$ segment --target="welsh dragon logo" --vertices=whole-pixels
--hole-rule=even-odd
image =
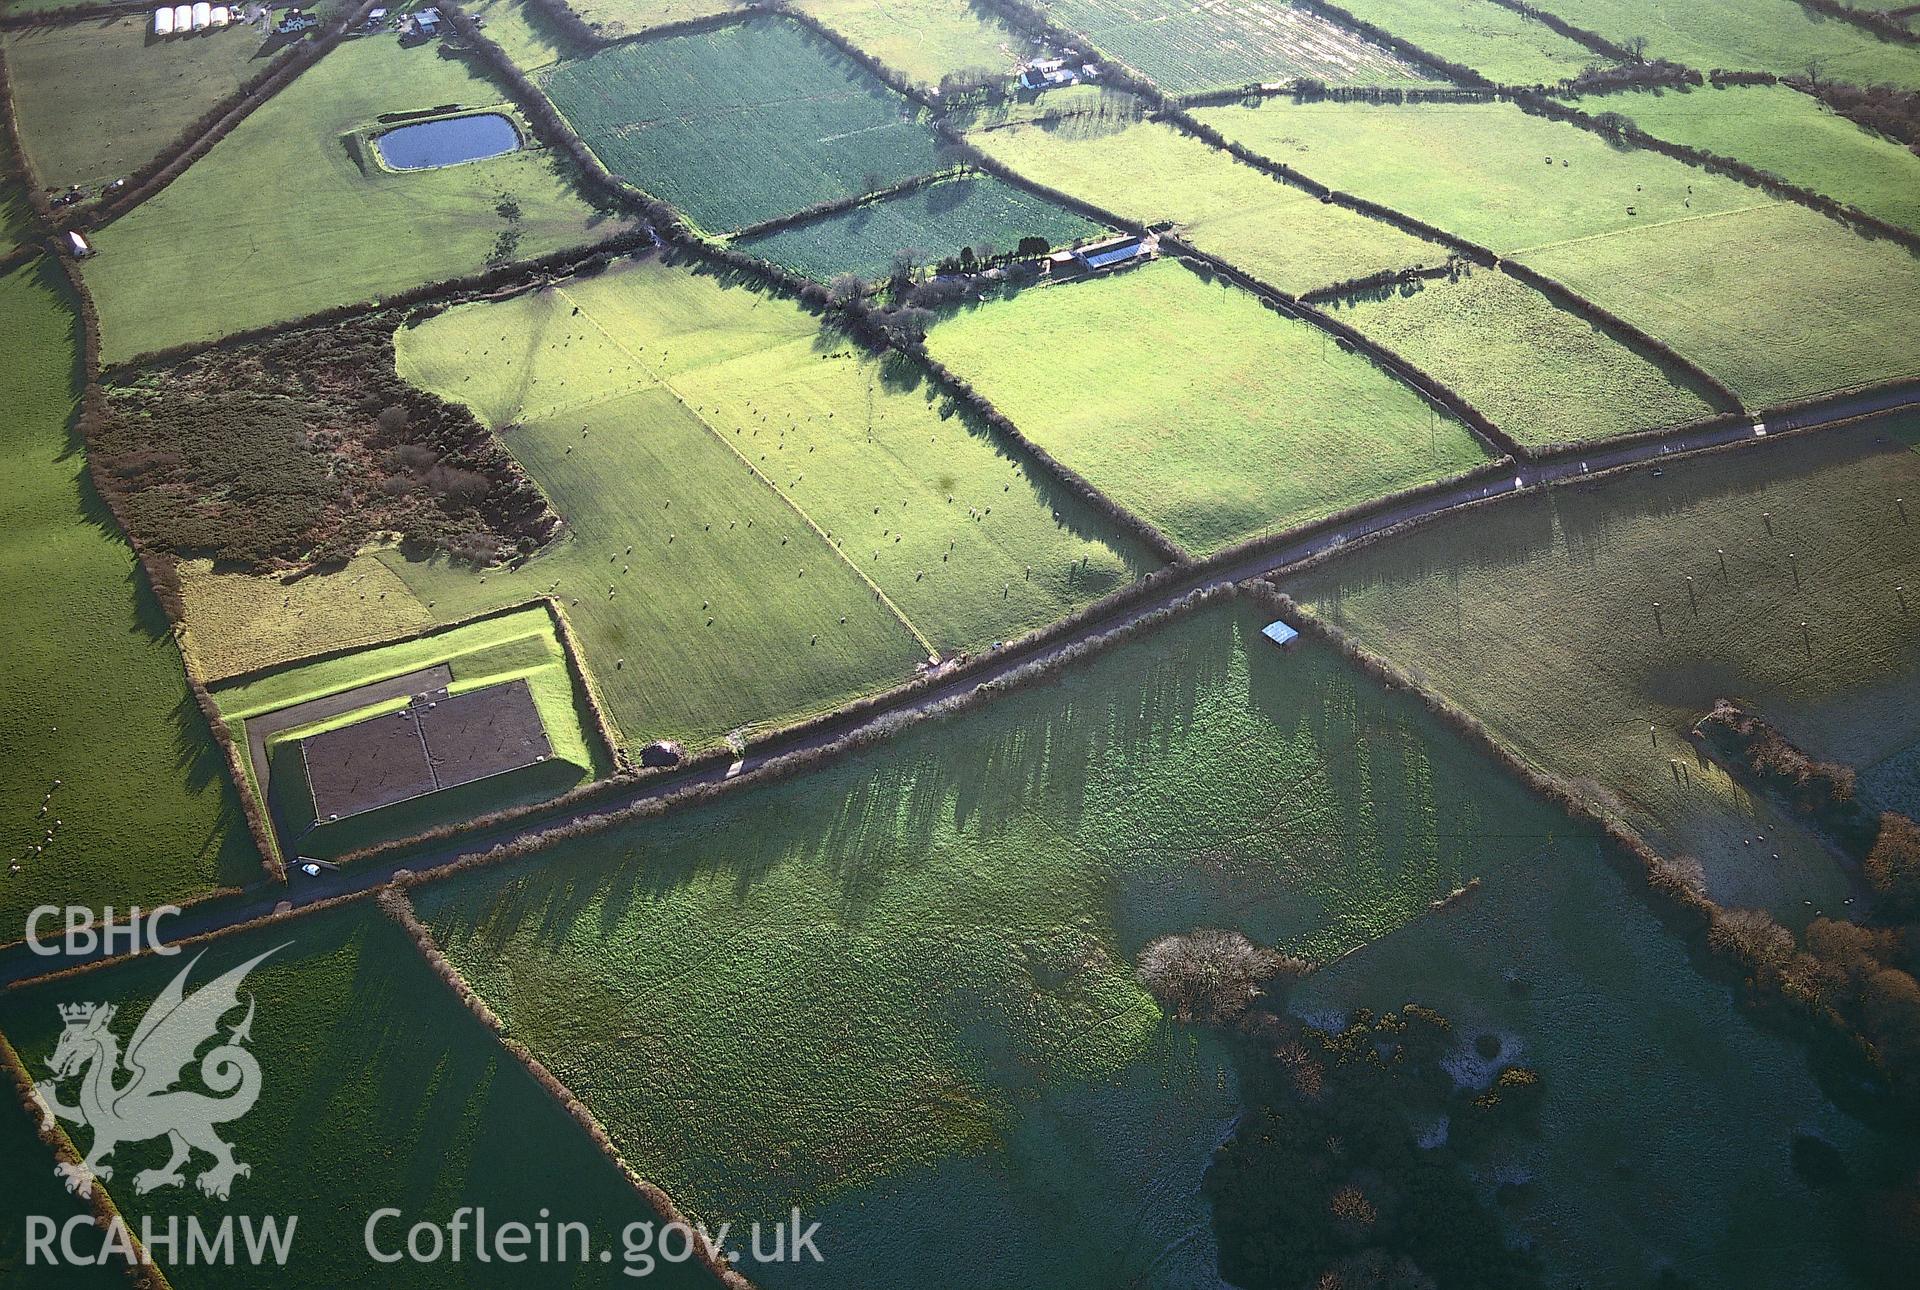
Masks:
[[[48,1066],[53,1078],[35,1084],[48,1128],[55,1117],[92,1130],[92,1141],[81,1164],[60,1163],[55,1170],[70,1192],[89,1197],[93,1180],[110,1181],[114,1168],[105,1161],[120,1144],[168,1137],[172,1154],[163,1167],[140,1170],[134,1181],[138,1194],[184,1183],[183,1169],[196,1149],[214,1159],[193,1181],[204,1194],[226,1200],[235,1178],[250,1175],[250,1166],[238,1160],[214,1127],[242,1118],[255,1105],[262,1084],[259,1064],[246,1048],[255,1011],[249,995],[245,1017],[223,1037],[219,1022],[240,1004],[239,987],[250,971],[284,944],[242,964],[188,995],[184,985],[201,955],[189,962],[143,1014],[123,1055],[111,1024],[118,1010],[110,1005],[88,1003],[59,1006],[65,1026]],[[199,1081],[212,1094],[178,1086],[197,1053],[212,1039],[220,1040],[198,1058]],[[60,1082],[78,1076],[78,1105],[64,1105],[57,1096]]]

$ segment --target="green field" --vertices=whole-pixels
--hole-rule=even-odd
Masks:
[[[1538,446],[1586,440],[1695,421],[1721,410],[1708,401],[1709,395],[1580,317],[1560,308],[1538,291],[1497,270],[1480,269],[1451,280],[1421,281],[1322,307],[1447,385],[1521,443]]]
[[[277,732],[263,740],[271,773],[271,802],[261,799],[285,833],[299,833],[298,853],[329,858],[381,841],[418,834],[443,823],[551,797],[610,773],[610,753],[595,732],[588,699],[575,683],[549,610],[536,607],[414,640],[293,667],[214,692],[216,700],[239,746],[250,747],[249,723],[269,718],[284,708],[444,663],[449,669],[453,694],[518,680],[527,682],[551,747],[552,757],[539,767],[514,772],[510,779],[493,779],[313,829],[312,805],[296,741],[405,707],[402,695]],[[252,765],[250,791],[261,793],[258,764]]]
[[[468,14],[483,24],[485,37],[495,43],[515,66],[530,74],[552,66],[568,55],[572,47],[567,37],[529,0],[481,0],[463,6]]]
[[[589,1101],[632,1162],[701,1214],[739,1217],[829,1206],[831,1235],[862,1272],[912,1238],[916,1284],[1185,1285],[1208,1266],[1210,1233],[1192,1184],[1234,1107],[1219,1050],[1170,1027],[1133,976],[1132,958],[1158,934],[1200,926],[1228,926],[1323,961],[1421,915],[1430,900],[1476,874],[1530,863],[1567,826],[1443,733],[1415,701],[1380,691],[1316,646],[1282,653],[1256,634],[1265,616],[1233,606],[1205,610],[986,709],[936,722],[808,778],[556,851],[537,862],[418,889],[415,900],[452,958],[519,1036]]]
[[[990,156],[1029,179],[1141,223],[1174,222],[1176,232],[1199,249],[1233,263],[1271,285],[1296,294],[1382,269],[1444,263],[1447,250],[1276,180],[1166,124],[1092,115],[1053,123],[980,130],[967,137]]]
[[[166,1160],[165,1141],[121,1143],[107,1190],[138,1231],[139,1219],[197,1216],[210,1230],[229,1214],[299,1216],[285,1277],[313,1285],[525,1286],[529,1267],[479,1264],[469,1243],[464,1261],[374,1263],[364,1250],[363,1231],[375,1209],[397,1207],[405,1218],[385,1221],[376,1232],[386,1250],[398,1245],[416,1220],[445,1225],[459,1206],[486,1207],[488,1224],[548,1219],[587,1223],[597,1249],[618,1249],[623,1226],[656,1216],[571,1119],[430,971],[406,935],[368,903],[223,939],[206,948],[188,984],[190,990],[274,947],[282,947],[246,976],[240,998],[254,1001],[251,1048],[262,1071],[260,1097],[250,1113],[218,1130],[252,1172],[234,1181],[230,1200],[208,1199],[191,1183],[137,1194],[135,1175]],[[82,999],[114,1004],[122,1012],[111,1028],[125,1041],[147,1005],[194,956],[147,957],[82,978],[10,992],[0,999],[0,1026],[38,1074],[61,1032],[55,1005]],[[261,1285],[262,1273],[243,1258],[228,1266],[202,1262],[170,1269],[180,1290]],[[538,1266],[541,1286],[606,1286],[628,1280],[596,1259],[585,1264],[553,1261]],[[701,1285],[683,1269],[663,1265],[644,1284]],[[21,1160],[19,1168],[52,1172],[51,1156]],[[197,1154],[185,1173],[191,1179],[209,1160]],[[236,1008],[220,1033],[232,1031],[244,1014]],[[72,1130],[84,1146],[91,1130]]]
[[[871,281],[886,277],[898,254],[910,254],[917,264],[932,265],[969,247],[977,255],[1013,252],[1025,237],[1040,237],[1056,248],[1100,234],[1103,227],[991,176],[957,178],[739,243],[743,250],[825,283],[849,272]]]
[[[744,0],[569,0],[568,6],[608,39],[635,34],[663,26],[734,12],[743,7]]]
[[[1527,113],[1510,103],[1429,103],[1398,105],[1270,100],[1260,106],[1200,109],[1198,119],[1266,157],[1294,167],[1322,183],[1384,204],[1506,255],[1549,244],[1629,230],[1642,237],[1650,227],[1718,212],[1772,204],[1766,194],[1649,151],[1620,147],[1575,126]]]
[[[450,104],[498,105],[505,94],[466,61],[438,57],[431,46],[405,47],[390,39],[356,39],[340,45],[249,117],[168,188],[99,231],[86,275],[102,319],[104,359],[112,364],[144,351],[216,336],[483,270],[509,222],[495,207],[511,194],[520,210],[516,256],[527,257],[594,242],[624,228],[623,222],[597,213],[576,193],[556,154],[536,148],[487,161],[403,174],[381,170],[368,155],[358,133],[376,128],[378,115]]]
[[[1539,1072],[1544,1095],[1537,1138],[1515,1142],[1493,1160],[1503,1215],[1540,1251],[1552,1286],[1652,1287],[1671,1275],[1700,1290],[1859,1285],[1842,1262],[1847,1237],[1830,1198],[1803,1183],[1792,1167],[1792,1138],[1809,1133],[1837,1147],[1855,1168],[1897,1141],[1876,1136],[1822,1092],[1799,1041],[1744,1016],[1720,982],[1701,977],[1680,940],[1649,911],[1637,880],[1625,880],[1593,849],[1566,845],[1547,854],[1531,873],[1490,881],[1459,907],[1409,925],[1307,979],[1290,995],[1289,1008],[1316,1019],[1366,1006],[1381,1012],[1415,1000],[1452,1018],[1463,1041],[1490,1034],[1502,1040],[1503,1058]]]
[[[0,1280],[14,1290],[124,1290],[129,1282],[119,1267],[103,1265],[50,1265],[41,1257],[28,1266],[26,1238],[29,1216],[49,1218],[60,1224],[87,1212],[85,1203],[68,1193],[54,1172],[52,1154],[37,1138],[33,1121],[19,1106],[11,1079],[0,1085],[0,1158],[8,1164],[8,1187],[0,1193]]]
[[[1605,96],[1581,102],[1584,111],[1617,111],[1657,138],[1732,157],[1912,231],[1920,232],[1920,155],[1837,114],[1815,98],[1785,86],[1745,86],[1680,93],[1635,93]]]
[[[1226,87],[1314,79],[1333,85],[1416,85],[1427,79],[1423,72],[1338,25],[1277,0],[1050,0],[1046,7],[1061,25],[1093,42],[1101,51],[1133,68],[1167,94],[1180,95]]]
[[[1525,262],[1640,326],[1726,382],[1751,408],[1920,374],[1920,352],[1907,325],[1920,308],[1920,257],[1890,242],[1866,240],[1824,216],[1797,205],[1785,204],[1529,252]]]
[[[1894,499],[1920,497],[1920,425],[1911,420],[1823,434],[1741,454],[1670,463],[1659,480],[1643,472],[1598,487],[1561,489],[1425,526],[1409,539],[1378,544],[1323,567],[1289,588],[1475,714],[1525,758],[1608,797],[1661,850],[1699,855],[1722,904],[1768,906],[1800,922],[1819,909],[1841,916],[1848,883],[1825,848],[1796,822],[1695,758],[1682,733],[1720,696],[1745,699],[1814,754],[1866,766],[1920,739],[1920,693],[1912,685],[1920,644],[1893,588],[1920,586],[1920,530],[1903,523]]]
[[[132,172],[175,142],[190,125],[269,64],[258,28],[245,25],[165,40],[152,38],[150,13],[119,18],[25,28],[5,33],[4,46],[18,127],[36,177],[43,186],[81,185],[92,188]]]
[[[0,872],[0,943],[20,938],[28,910],[43,904],[146,904],[190,898],[218,885],[257,877],[258,861],[227,785],[225,767],[186,688],[184,673],[165,620],[92,485],[68,423],[78,396],[76,324],[72,299],[58,270],[41,261],[0,277],[0,322],[7,358],[0,370],[0,456],[5,465],[0,501],[6,520],[0,543],[0,591],[8,606],[0,672]],[[75,665],[75,640],[86,641],[85,666]],[[59,779],[44,814],[43,798]]]
[[[910,104],[822,39],[789,21],[767,18],[661,40],[617,45],[578,61],[564,63],[548,75],[545,87],[555,103],[608,169],[678,208],[695,224],[711,233],[735,230],[812,206],[868,193],[941,167],[936,137]]]
[[[1643,37],[1648,57],[1665,58],[1702,69],[1766,70],[1779,75],[1804,75],[1810,64],[1817,65],[1821,77],[1865,86],[1885,83],[1920,88],[1920,49],[1891,43],[1855,26],[1808,9],[1792,0],[1534,0],[1536,6],[1621,44]]]
[[[986,10],[969,0],[796,0],[797,7],[891,70],[916,83],[935,87],[946,74],[972,71],[1012,76],[1024,44]]]
[[[1164,261],[1080,283],[1031,289],[961,311],[936,327],[927,341],[934,356],[971,382],[1035,441],[1191,552],[1202,555],[1261,534],[1279,531],[1477,464],[1488,455],[1461,424],[1439,412],[1366,358],[1339,348],[1328,334],[1270,311],[1251,293],[1205,279],[1182,264]]]
[[[1891,243],[1868,240],[1815,212],[1645,150],[1613,147],[1595,134],[1502,104],[1391,106],[1269,103],[1261,108],[1212,108],[1199,114],[1231,137],[1338,188],[1377,200],[1523,261],[1672,345],[1679,353],[1724,381],[1753,407],[1910,375],[1920,369],[1920,356],[1901,322],[1920,304],[1920,259]]]
[[[382,556],[437,615],[453,616],[560,585],[600,686],[629,741],[669,735],[705,746],[730,729],[811,714],[902,678],[929,652],[976,649],[1054,620],[1146,571],[1146,558],[1110,538],[1091,511],[1004,454],[982,430],[896,378],[904,374],[862,355],[793,304],[649,261],[508,303],[462,307],[397,337],[400,372],[423,387],[464,402],[496,426],[570,523],[562,543],[515,571],[488,575]]]
[[[1340,0],[1340,7],[1364,22],[1369,22],[1446,61],[1466,66],[1499,85],[1553,84],[1579,76],[1586,68],[1606,65],[1610,60],[1539,22],[1488,0]]]

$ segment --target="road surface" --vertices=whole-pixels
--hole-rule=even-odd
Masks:
[[[1164,609],[1194,591],[1241,582],[1280,571],[1335,548],[1491,498],[1539,490],[1553,484],[1731,444],[1759,442],[1775,434],[1831,427],[1869,414],[1920,404],[1920,383],[1874,394],[1842,396],[1760,427],[1749,421],[1726,427],[1671,435],[1515,466],[1511,475],[1477,479],[1412,500],[1383,503],[1337,525],[1305,532],[1298,539],[1224,563],[1196,562],[1150,597],[1081,623],[1070,633],[989,653],[952,679],[855,714],[755,746],[733,765],[706,766],[676,775],[650,776],[584,804],[311,878],[292,871],[285,886],[265,878],[239,894],[192,906],[161,925],[168,941],[202,934],[266,915],[283,901],[298,906],[378,888],[399,868],[424,871],[526,836],[602,816],[680,791],[733,778],[750,780],[773,759],[819,748],[881,722],[951,700],[1035,662]],[[0,986],[102,957],[97,953],[41,955],[19,943],[0,952]]]

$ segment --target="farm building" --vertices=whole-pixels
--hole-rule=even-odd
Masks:
[[[226,27],[230,24],[232,17],[232,12],[228,6],[222,5],[214,5],[211,10],[211,18],[212,26],[217,29]]]
[[[1071,86],[1094,78],[1095,68],[1091,65],[1071,66],[1063,59],[1055,58],[1037,61],[1028,65],[1020,72],[1017,83],[1021,89],[1035,92],[1047,89]]]
[[[1262,629],[1262,635],[1279,647],[1286,648],[1299,637],[1298,631],[1282,620],[1276,620]]]
[[[199,0],[192,7],[192,30],[199,31],[208,29],[212,23],[212,8],[210,0]]]
[[[93,253],[90,245],[81,233],[69,229],[65,234],[68,249],[75,259],[84,258]]]
[[[181,4],[175,6],[173,10],[173,29],[175,34],[183,34],[191,31],[193,18],[192,8],[191,4]]]
[[[454,695],[443,689],[414,696],[405,708],[300,739],[299,750],[316,821],[337,821],[544,762],[553,752],[528,684],[523,678]]]
[[[153,31],[156,36],[167,36],[174,33],[174,14],[171,6],[157,8],[153,15]]]
[[[1055,276],[1070,276],[1107,270],[1150,258],[1157,252],[1157,239],[1150,234],[1145,236],[1120,235],[1055,253],[1049,257],[1049,270]]]
[[[275,28],[276,34],[289,35],[301,33],[319,27],[319,18],[296,8],[288,11]]]

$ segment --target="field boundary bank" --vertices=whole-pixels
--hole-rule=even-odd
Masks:
[[[1859,9],[1835,0],[1795,0],[1801,7],[1821,16],[1843,22],[1870,33],[1891,44],[1906,45],[1920,44],[1920,35],[1899,24],[1897,14],[1901,11],[1885,12]]]
[[[35,1135],[56,1165],[80,1167],[84,1159],[65,1130],[44,1110],[23,1059],[5,1035],[0,1032],[0,1066],[4,1068],[21,1113],[27,1116]],[[120,1224],[136,1257],[121,1264],[121,1271],[136,1290],[173,1290],[163,1270],[153,1260],[131,1225],[126,1222],[101,1180],[93,1177],[88,1199],[75,1198],[75,1205],[90,1212],[95,1227],[103,1232],[116,1222]],[[20,1166],[23,1162],[9,1162],[10,1166]]]
[[[693,1220],[662,1187],[646,1179],[628,1162],[597,1115],[525,1043],[512,1035],[506,1023],[449,959],[428,926],[420,918],[407,893],[414,882],[397,880],[377,892],[374,904],[413,944],[426,968],[449,990],[458,1004],[488,1033],[498,1048],[519,1065],[560,1108],[626,1182],[663,1220],[697,1233]],[[716,1282],[730,1290],[755,1290],[754,1284],[696,1237],[692,1244],[697,1262]]]
[[[1549,278],[1521,263],[1442,228],[1372,200],[1331,188],[1281,162],[1276,162],[1195,119],[1183,109],[1170,109],[1160,116],[1193,137],[1285,183],[1429,241],[1435,241],[1481,267],[1501,270],[1548,295],[1558,304],[1609,332],[1644,355],[1653,354],[1713,393],[1730,410],[1744,410],[1744,404],[1727,384],[1663,341],[1555,279]]]
[[[78,211],[66,226],[89,231],[104,226],[163,191],[257,110],[356,31],[379,0],[360,0],[356,7],[328,26],[317,37],[294,46],[236,92],[213,107],[156,156],[127,177],[126,187],[117,195]]]
[[[1885,1068],[1866,1039],[1828,1005],[1786,996],[1775,987],[1763,987],[1755,977],[1762,963],[1739,938],[1718,934],[1728,914],[1740,912],[1718,904],[1690,882],[1672,862],[1611,810],[1587,797],[1564,778],[1524,758],[1503,741],[1481,719],[1440,692],[1424,685],[1341,627],[1273,585],[1278,573],[1263,578],[1274,606],[1303,632],[1325,643],[1380,684],[1415,695],[1434,716],[1543,801],[1560,809],[1572,822],[1597,830],[1613,851],[1638,863],[1628,874],[1642,880],[1651,912],[1666,929],[1678,936],[1697,972],[1729,987],[1749,1016],[1811,1049],[1843,1052],[1852,1070],[1884,1077]]]
[[[1537,22],[1595,53],[1621,64],[1637,63],[1643,61],[1641,57],[1597,32],[1574,24],[1556,14],[1521,0],[1489,0],[1493,4]]]
[[[1285,533],[1263,536],[1217,553],[1202,563],[1163,568],[1055,623],[1036,629],[998,651],[970,657],[961,667],[924,676],[762,736],[763,753],[745,752],[736,767],[726,767],[724,749],[687,760],[676,771],[602,780],[572,796],[625,794],[627,800],[609,811],[567,819],[542,832],[527,828],[489,846],[486,836],[500,827],[485,818],[433,834],[434,842],[456,839],[466,850],[448,849],[418,871],[398,865],[365,885],[295,905],[282,898],[267,912],[237,917],[184,932],[168,944],[189,945],[369,897],[391,880],[413,878],[423,882],[535,853],[556,843],[681,809],[749,785],[781,782],[846,753],[879,743],[929,717],[985,701],[1099,648],[1099,643],[1149,630],[1190,600],[1228,595],[1248,582],[1296,575],[1347,552],[1410,532],[1435,518],[1498,502],[1508,496],[1618,479],[1663,456],[1595,444],[1585,455],[1616,458],[1591,471],[1570,469],[1566,460],[1533,467],[1549,472],[1529,482],[1485,483],[1503,472],[1497,462],[1399,494],[1391,505],[1375,501]],[[1696,456],[1853,426],[1920,406],[1920,382],[1913,382],[1902,402],[1775,430],[1763,438],[1745,436],[1680,448],[1676,455]],[[0,946],[0,990],[85,974],[139,954],[95,958],[33,975],[8,970],[2,957],[15,947]],[[1400,517],[1353,538],[1339,531],[1377,512]],[[393,847],[380,847],[345,858],[356,864],[387,858]],[[1477,493],[1421,510],[1421,503],[1477,485]],[[657,789],[637,780],[670,779],[674,782]],[[951,692],[938,697],[919,697],[939,689]],[[1285,559],[1286,550],[1313,546]]]
[[[1884,238],[1920,255],[1920,235],[1810,188],[1792,182],[1740,159],[1660,138],[1622,117],[1618,126],[1545,95],[1523,89],[1512,94],[1512,101],[1522,109],[1542,117],[1567,123],[1612,142],[1624,142],[1741,183],[1818,212],[1863,236]],[[1689,93],[1717,93],[1721,90],[1701,88]]]

